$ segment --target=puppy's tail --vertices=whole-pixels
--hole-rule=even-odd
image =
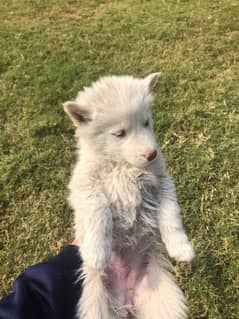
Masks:
[[[82,271],[81,278],[83,278],[83,290],[82,295],[78,304],[77,314],[76,318],[85,319],[110,319],[109,312],[109,297],[105,286],[104,285],[102,277],[103,275],[102,271],[93,268],[85,265],[84,264],[81,270]]]

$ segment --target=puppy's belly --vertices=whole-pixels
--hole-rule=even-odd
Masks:
[[[134,307],[134,298],[137,287],[147,276],[147,272],[150,265],[150,258],[148,250],[140,253],[138,247],[131,248],[127,247],[122,253],[116,250],[113,251],[111,258],[104,271],[104,281],[109,293],[124,307],[130,310]]]

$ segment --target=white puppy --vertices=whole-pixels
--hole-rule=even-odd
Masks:
[[[159,73],[153,73],[142,80],[128,76],[111,76],[101,78],[91,86],[78,93],[76,101],[64,103],[64,108],[75,124],[77,144],[78,158],[69,186],[70,191],[69,202],[75,213],[75,236],[78,241],[83,262],[82,272],[84,280],[83,294],[77,308],[77,319],[110,319],[130,317],[141,319],[186,319],[186,308],[184,296],[174,281],[162,256],[162,241],[170,256],[180,261],[191,261],[194,256],[194,251],[186,236],[182,223],[173,180],[167,173],[164,158],[154,138],[151,110],[153,99],[151,92],[159,77]]]

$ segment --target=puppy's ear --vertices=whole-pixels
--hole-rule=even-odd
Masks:
[[[157,83],[159,78],[161,74],[161,72],[156,72],[158,73],[153,73],[144,78],[143,80],[145,84],[148,88],[150,92],[152,92]]]
[[[76,102],[68,101],[67,103],[66,101],[63,105],[65,111],[70,117],[75,125],[78,126],[81,124],[85,124],[92,120],[91,115],[89,111],[82,107]]]

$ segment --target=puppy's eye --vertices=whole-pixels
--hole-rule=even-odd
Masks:
[[[126,136],[126,130],[124,129],[120,130],[118,132],[112,133],[114,136],[121,138]]]
[[[148,127],[149,125],[149,119],[148,119],[144,122],[143,126],[144,124],[144,127]]]

